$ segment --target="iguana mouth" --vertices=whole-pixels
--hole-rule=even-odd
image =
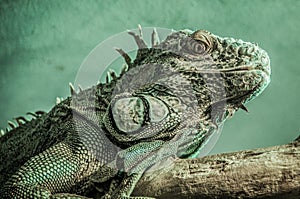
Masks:
[[[219,72],[232,72],[245,71],[249,71],[260,70],[266,74],[268,76],[270,75],[270,71],[269,71],[264,67],[262,67],[258,68],[253,66],[249,66],[245,65],[246,66],[241,66],[233,68],[228,68],[216,70]],[[213,70],[212,71],[213,73]]]
[[[269,74],[269,72],[265,69],[263,67],[259,69],[255,67],[248,65],[250,66],[245,65],[244,66],[240,66],[232,68],[217,69],[213,69],[207,70],[208,69],[203,70],[199,70],[196,72],[205,73],[224,73],[239,72],[252,71],[256,70],[260,70],[267,74],[268,76]]]

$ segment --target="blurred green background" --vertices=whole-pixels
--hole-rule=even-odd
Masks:
[[[211,153],[216,153],[276,145],[291,142],[299,133],[300,110],[299,106],[300,96],[299,90],[300,82],[300,49],[299,29],[300,25],[300,1],[296,0],[201,0],[183,0],[179,1],[151,0],[129,0],[107,1],[53,0],[49,1],[31,0],[20,0],[18,1],[0,1],[0,116],[0,127],[5,128],[7,121],[16,116],[25,115],[27,111],[48,110],[54,105],[56,96],[65,97],[69,95],[68,82],[74,82],[79,66],[91,50],[98,44],[110,36],[128,29],[136,28],[138,23],[145,27],[153,26],[166,28],[181,29],[206,29],[214,34],[242,39],[246,41],[256,42],[269,53],[271,59],[272,73],[272,82],[262,95],[247,105],[250,113],[239,111],[233,118],[226,122],[219,140]]]

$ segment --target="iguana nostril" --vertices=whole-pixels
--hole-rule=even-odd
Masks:
[[[269,65],[270,61],[268,56],[264,53],[263,53],[261,57],[261,61],[263,65]]]

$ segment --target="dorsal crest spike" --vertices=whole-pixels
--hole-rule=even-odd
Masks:
[[[116,48],[115,49],[124,59],[126,63],[126,64],[131,65],[132,65],[130,56],[123,50],[119,48],[114,47]]]
[[[142,49],[147,48],[147,44],[145,42],[141,37],[141,36],[136,34],[136,33],[129,31],[128,30],[128,34],[132,36],[133,36],[134,39],[139,49]]]
[[[82,92],[83,90],[80,84],[79,86],[78,84],[79,92]]]
[[[111,76],[109,72],[107,72],[106,78],[106,82],[108,85],[111,81]]]
[[[31,112],[27,112],[26,114],[31,116],[35,118],[38,117],[37,114]]]
[[[39,110],[39,111],[34,112],[38,115],[36,116],[40,116],[46,113],[47,112],[43,111]]]
[[[113,80],[117,79],[117,75],[115,71],[113,69],[109,69],[109,71],[110,75]]]
[[[71,95],[77,94],[73,85],[70,81],[69,84]]]
[[[56,104],[62,103],[61,102],[61,100],[58,96],[56,99]]]
[[[142,27],[139,23],[138,25],[139,35],[142,39],[143,38]]]
[[[8,120],[8,124],[12,129],[16,128],[16,126],[13,122],[9,121]]]
[[[22,116],[20,116],[15,118],[14,118],[18,124],[19,125],[23,124],[29,121],[27,120],[26,119],[26,118]]]
[[[5,132],[2,128],[0,131],[0,136],[2,136],[6,133]]]
[[[123,65],[121,71],[120,76],[124,75],[128,70],[128,65],[124,64]]]
[[[152,47],[153,47],[159,44],[160,42],[160,41],[156,28],[154,28],[151,36],[151,41]]]

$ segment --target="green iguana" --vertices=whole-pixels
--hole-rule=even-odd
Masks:
[[[131,32],[139,48],[135,60],[131,60],[130,56],[121,49],[116,49],[124,58],[127,64],[119,75],[111,70],[106,83],[100,83],[77,93],[72,89],[72,96],[55,105],[48,113],[39,112],[31,113],[35,118],[29,121],[23,117],[17,118],[18,127],[12,129],[0,138],[0,157],[1,161],[0,172],[1,198],[129,198],[137,182],[145,171],[156,163],[171,158],[184,158],[197,157],[202,148],[214,132],[218,130],[225,120],[231,116],[240,108],[246,110],[244,104],[258,96],[266,87],[270,80],[270,62],[267,53],[255,44],[231,38],[222,38],[203,30],[192,31],[184,30],[171,33],[164,41],[159,42],[155,29],[152,35],[152,46],[148,48],[141,35]]]

